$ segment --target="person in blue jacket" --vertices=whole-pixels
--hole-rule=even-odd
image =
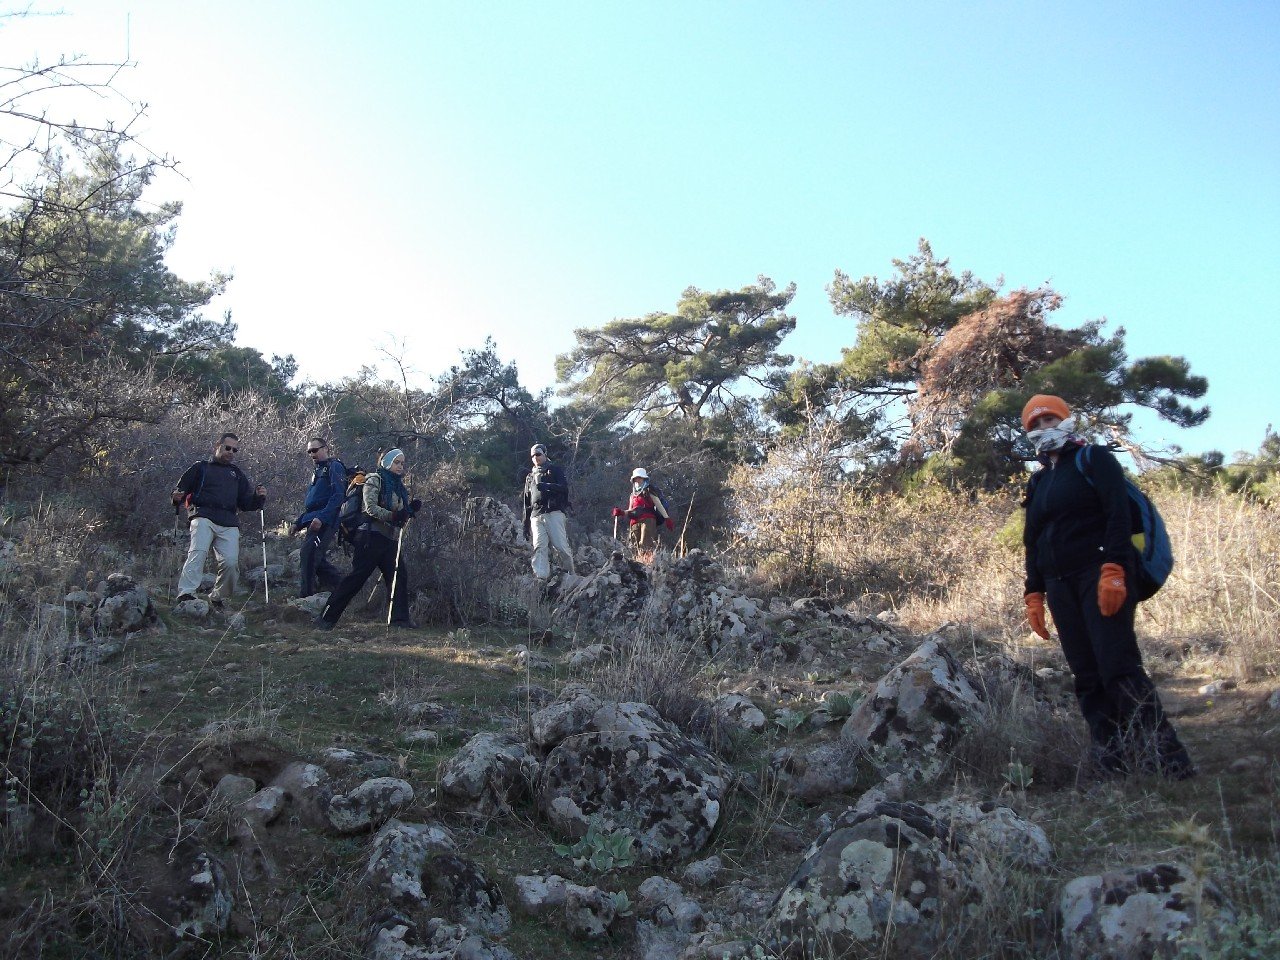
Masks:
[[[1137,770],[1180,780],[1195,775],[1195,767],[1162,707],[1156,688],[1145,671],[1135,632],[1137,553],[1132,541],[1133,523],[1123,470],[1108,447],[1091,447],[1087,477],[1077,459],[1088,442],[1077,433],[1067,402],[1053,395],[1036,395],[1023,408],[1022,423],[1043,467],[1028,481],[1024,538],[1026,568],[1024,599],[1031,630],[1047,641],[1046,604],[1057,630],[1060,644],[1073,676],[1077,701],[1090,733],[1094,759],[1103,772],[1122,775]]]
[[[304,539],[300,554],[300,597],[312,596],[318,586],[332,590],[342,580],[342,573],[328,560],[327,553],[338,531],[338,516],[346,491],[345,467],[339,459],[330,455],[328,442],[325,438],[313,437],[308,440],[306,452],[311,458],[315,469],[305,497],[303,514],[295,520],[293,533],[303,533]]]

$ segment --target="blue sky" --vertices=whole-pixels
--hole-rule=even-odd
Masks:
[[[572,329],[673,307],[684,287],[739,288],[763,274],[799,286],[787,351],[814,361],[833,361],[853,340],[853,321],[833,315],[824,290],[835,270],[886,277],[923,235],[957,267],[1013,288],[1050,283],[1067,298],[1056,319],[1068,326],[1101,316],[1127,329],[1131,355],[1182,354],[1210,381],[1210,423],[1186,432],[1143,418],[1140,438],[1190,449],[1256,450],[1276,408],[1263,389],[1280,354],[1280,310],[1273,295],[1280,253],[1280,6],[1274,3],[477,3],[182,2],[66,0],[62,14],[0,24],[3,63],[70,52],[137,61],[120,85],[149,106],[144,141],[179,158],[185,178],[157,183],[154,199],[186,203],[171,265],[188,278],[228,269],[237,277],[216,309],[231,309],[243,342],[267,353],[293,352],[305,378],[332,380],[378,359],[377,347],[403,338],[409,362],[425,380],[491,335],[534,389],[554,382],[553,357],[573,348]]]

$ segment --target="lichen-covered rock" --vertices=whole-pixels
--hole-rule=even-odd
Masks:
[[[428,895],[448,919],[462,924],[473,932],[500,936],[510,929],[511,916],[500,890],[475,863],[450,854],[438,854],[428,861],[424,874],[429,884]]]
[[[420,925],[410,918],[391,910],[384,910],[374,916],[365,953],[369,960],[516,960],[515,955],[505,948],[467,930],[464,926],[433,917]]]
[[[603,704],[602,700],[594,695],[588,688],[579,684],[570,684],[565,687],[555,702],[533,713],[530,719],[530,737],[533,743],[543,750],[549,750],[567,738],[587,730],[592,719]]]
[[[158,896],[154,908],[155,915],[162,918],[176,937],[208,939],[226,931],[234,904],[234,892],[222,863],[210,853],[183,844],[175,853],[165,871],[165,882],[156,889]]]
[[[1054,856],[1053,848],[1043,828],[1021,816],[1009,807],[992,801],[975,802],[952,798],[925,805],[929,811],[961,831],[968,843],[981,853],[998,864],[1009,864],[1032,869],[1046,869],[1053,864]]]
[[[212,793],[212,798],[215,803],[230,805],[238,804],[247,800],[257,792],[257,785],[252,778],[229,773],[220,778]]]
[[[895,958],[925,958],[934,955],[945,909],[970,897],[974,892],[956,859],[957,840],[946,824],[921,807],[910,803],[882,803],[861,812],[847,810],[819,840],[778,896],[769,921],[772,940],[787,956],[808,957],[838,956],[881,943],[892,927]]]
[[[582,837],[594,822],[602,832],[624,831],[632,837],[640,861],[654,863],[683,859],[702,849],[719,820],[728,778],[728,769],[693,740],[666,732],[638,733],[607,731],[586,733],[565,740],[548,755],[537,797],[537,805],[557,833],[576,839]]]
[[[774,752],[769,761],[770,773],[785,792],[801,800],[813,802],[832,795],[850,791],[855,787],[858,774],[858,759],[862,751],[851,742],[819,744],[807,752],[791,748],[782,748]]]
[[[713,714],[722,722],[732,727],[754,733],[762,733],[767,725],[767,717],[747,696],[737,693],[730,693],[719,697],[712,705]]]
[[[332,771],[349,771],[365,777],[380,777],[389,776],[396,768],[395,762],[384,756],[365,750],[331,745],[320,752],[326,768]]]
[[[1223,897],[1212,883],[1198,881],[1192,872],[1183,865],[1166,863],[1077,878],[1066,884],[1059,899],[1062,938],[1072,960],[1149,960],[1177,956],[1181,937],[1201,919],[1197,904],[1207,903],[1225,917]]]
[[[636,915],[636,936],[642,960],[678,960],[691,941],[692,935],[704,927],[706,918],[700,905],[688,897],[678,883],[655,875],[645,880],[637,890]]]
[[[292,597],[286,600],[279,610],[280,617],[287,622],[310,622],[320,616],[328,602],[331,593],[325,591],[302,598]]]
[[[116,573],[106,579],[105,593],[94,614],[94,626],[97,633],[104,634],[115,634],[132,632],[155,621],[157,614],[147,590],[127,575]]]
[[[608,936],[617,915],[616,905],[611,895],[594,886],[586,887],[575,884],[567,884],[564,904],[563,922],[565,930],[572,936],[586,940],[597,940]]]
[[[464,515],[467,528],[481,530],[492,543],[509,552],[523,556],[528,548],[528,541],[524,535],[521,522],[512,509],[500,500],[487,496],[471,498],[466,502]]]
[[[524,875],[515,877],[516,899],[516,906],[523,912],[532,916],[542,916],[563,906],[566,896],[568,881],[557,875],[542,876],[532,875]]]
[[[244,801],[238,809],[241,819],[254,827],[266,827],[275,821],[283,811],[286,805],[285,791],[281,787],[271,786],[258,791]]]
[[[707,888],[713,885],[723,869],[723,862],[719,856],[712,856],[703,860],[697,861],[686,866],[682,873],[682,878],[695,887]]]
[[[457,846],[452,834],[446,828],[436,825],[404,823],[392,818],[374,836],[373,848],[365,870],[365,881],[396,905],[407,908],[421,906],[428,898],[423,885],[423,879],[429,859],[435,855],[455,853]]]
[[[171,612],[176,616],[190,620],[203,620],[208,618],[212,607],[208,601],[197,598],[182,601],[174,605]]]
[[[332,796],[326,814],[329,823],[338,833],[349,834],[358,833],[379,826],[396,813],[412,802],[414,795],[413,787],[405,780],[389,777],[379,777],[365,781],[345,795]]]
[[[883,772],[899,771],[913,780],[930,781],[945,767],[949,749],[962,737],[966,723],[974,718],[983,700],[957,660],[935,639],[929,639],[884,676],[859,704],[842,729],[841,738],[862,748]]]
[[[539,763],[522,742],[513,737],[494,733],[481,733],[474,737],[442,765],[440,775],[441,799],[451,807],[484,817],[510,814],[513,804],[530,795],[538,775]]]
[[[296,762],[287,765],[268,785],[280,787],[284,791],[287,802],[294,807],[301,822],[312,829],[330,826],[327,814],[332,794],[332,787],[329,775],[322,767],[308,763]]]

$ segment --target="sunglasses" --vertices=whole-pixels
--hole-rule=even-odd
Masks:
[[[536,453],[531,455],[533,459],[541,458],[547,455],[544,453]]]
[[[223,449],[228,452],[237,453],[240,448],[227,445],[223,445]]]

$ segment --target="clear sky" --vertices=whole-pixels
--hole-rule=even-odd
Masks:
[[[1050,283],[1067,298],[1055,319],[1068,327],[1099,316],[1127,329],[1131,355],[1182,354],[1210,381],[1210,423],[1190,432],[1142,420],[1143,441],[1180,443],[1188,451],[1257,449],[1268,423],[1280,424],[1274,369],[1280,346],[1280,4],[1217,2],[928,3],[784,2],[577,3],[96,0],[35,1],[34,8],[64,14],[0,22],[0,59],[9,64],[71,52],[137,61],[119,85],[149,106],[143,141],[178,158],[186,178],[158,183],[153,199],[186,203],[170,265],[188,279],[227,269],[236,277],[215,310],[231,309],[243,344],[298,357],[303,378],[333,380],[375,360],[390,336],[407,340],[409,361],[425,380],[491,335],[533,389],[553,384],[555,355],[573,348],[572,329],[673,308],[683,288],[738,289],[762,274],[799,288],[792,310],[799,324],[783,349],[814,361],[832,361],[853,341],[853,320],[833,316],[825,290],[835,270],[886,277],[923,235],[957,267],[1012,288]]]

